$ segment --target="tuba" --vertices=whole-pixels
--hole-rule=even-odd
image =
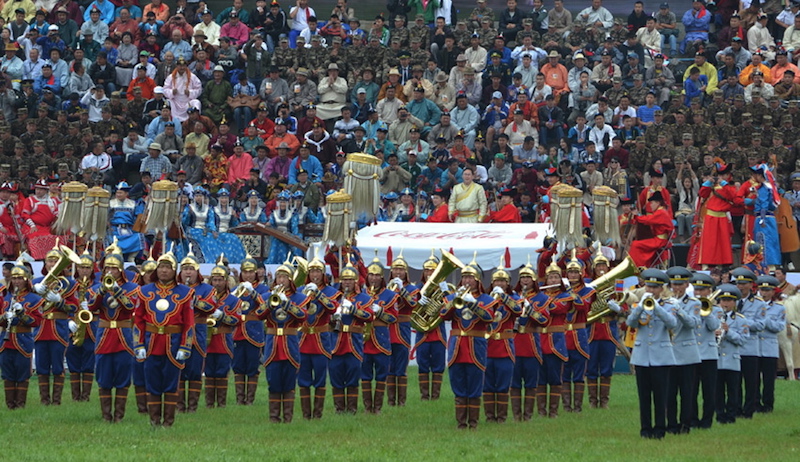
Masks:
[[[593,303],[587,318],[587,323],[595,322],[604,317],[609,315],[613,312],[608,306],[607,300],[614,299],[619,302],[624,303],[627,298],[627,293],[619,299],[615,289],[616,280],[638,275],[641,269],[637,266],[631,257],[627,256],[621,263],[616,266],[607,273],[587,284],[595,289],[596,293],[596,299]]]
[[[456,257],[452,254],[444,250],[441,250],[441,260],[420,291],[420,295],[423,295],[429,299],[429,303],[426,305],[418,304],[415,308],[411,315],[411,323],[415,330],[423,332],[429,332],[433,330],[440,324],[442,320],[439,315],[439,312],[444,303],[444,293],[439,289],[439,284],[447,279],[448,276],[457,269],[463,268],[464,264]]]
[[[294,256],[293,262],[295,269],[293,276],[293,281],[296,287],[300,287],[305,285],[308,272],[308,262],[304,257]]]
[[[58,249],[61,254],[60,258],[47,274],[42,279],[41,283],[47,287],[47,290],[52,292],[62,294],[69,284],[67,278],[63,276],[59,276],[63,271],[73,263],[77,265],[81,263],[80,257],[76,253],[66,246],[60,245]],[[52,307],[51,302],[46,302],[42,309],[44,313]],[[43,296],[45,294],[38,294]]]

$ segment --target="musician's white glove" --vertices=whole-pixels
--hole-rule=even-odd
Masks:
[[[352,310],[353,306],[351,301],[345,299],[342,303],[340,309],[341,307],[341,314],[343,314],[348,315],[352,313]]]
[[[284,302],[284,303],[288,301],[288,298],[285,293],[281,292],[279,292],[278,295],[281,301]]]
[[[318,290],[318,286],[314,283],[313,282],[311,283],[306,284],[305,289],[307,291],[313,292],[317,292]]]
[[[468,292],[462,296],[463,300],[469,303],[473,303],[476,302],[476,298],[470,293]]]
[[[188,359],[190,357],[191,353],[191,352],[183,350],[179,350],[176,356],[176,360],[180,361],[184,361]]]
[[[608,300],[607,304],[608,308],[615,312],[615,313],[619,313],[621,310],[621,308],[617,302],[613,300]]]
[[[448,285],[447,282],[443,281],[439,283],[439,288],[442,293],[448,292],[450,290]]]
[[[223,312],[221,309],[217,309],[212,313],[211,318],[214,319],[216,321],[222,318],[223,314]]]
[[[251,282],[245,281],[240,284],[241,287],[245,290],[247,294],[251,294],[253,292],[254,288]]]
[[[505,294],[505,292],[501,287],[497,287],[497,286],[493,288],[491,293],[500,295]]]
[[[3,316],[4,316],[8,323],[12,323],[10,322],[16,317],[16,313],[12,310],[8,310],[10,311],[6,311]]]
[[[85,300],[80,302],[80,310],[88,311],[89,310],[88,305],[88,301]]]
[[[529,316],[532,307],[529,301],[526,299],[523,303],[523,307],[522,316],[527,317],[525,316]]]
[[[119,304],[113,297],[109,303],[109,307],[113,309],[114,309],[118,308]]]
[[[68,323],[68,327],[71,333],[75,333],[78,329],[78,326],[76,322],[72,320],[69,320]]]
[[[394,278],[390,281],[390,284],[393,283],[397,285],[397,286],[401,288],[404,287],[404,283],[402,279],[398,277]]]
[[[35,293],[39,294],[40,296],[45,294],[48,290],[46,285],[40,282],[41,283],[38,283],[34,284],[33,288]]]
[[[47,292],[47,293],[44,298],[47,302],[52,303],[57,303],[61,302],[62,298],[61,297],[58,293],[52,292]]]
[[[119,284],[115,281],[112,287],[111,291],[114,292],[118,291],[120,288]]]
[[[426,305],[430,303],[430,299],[424,295],[421,295],[418,303],[422,305]]]
[[[24,309],[21,303],[17,302],[13,304],[12,303],[11,310],[14,315],[19,315],[23,313]]]
[[[136,359],[139,360],[145,360],[147,356],[147,353],[144,347],[138,347],[140,348],[136,348],[135,353]]]
[[[373,306],[371,307],[374,314],[374,315],[379,316],[381,313],[383,309],[379,304],[376,303],[371,305]]]

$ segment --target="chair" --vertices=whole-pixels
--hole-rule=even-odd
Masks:
[[[670,235],[667,243],[663,249],[658,252],[651,263],[650,267],[666,270],[674,260],[673,241],[676,235],[676,229],[673,229]]]

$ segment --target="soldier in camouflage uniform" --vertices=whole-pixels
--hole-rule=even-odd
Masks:
[[[45,151],[45,142],[42,138],[33,142],[33,153],[28,157],[30,165],[35,169],[43,168],[47,169],[48,173],[50,172],[53,161],[53,157]]]
[[[431,56],[431,53],[427,50],[421,47],[421,41],[416,37],[411,39],[411,46],[409,52],[412,66],[417,65],[422,66],[424,70],[427,66],[427,63]]]
[[[779,98],[774,96],[768,100],[769,108],[769,113],[772,117],[774,128],[779,128],[783,115],[787,113],[785,109],[781,107],[781,102]]]
[[[14,149],[17,143],[21,143],[18,137],[13,135],[11,129],[8,125],[2,125],[0,128],[0,147],[2,150],[2,154],[7,157],[14,157]]]
[[[634,107],[638,107],[646,104],[646,95],[651,92],[650,89],[643,84],[643,74],[635,74],[633,80],[633,87],[629,88],[628,93],[631,103]]]
[[[770,164],[773,160],[777,166],[776,173],[776,180],[779,185],[784,185],[786,181],[794,170],[796,161],[796,155],[790,150],[784,146],[783,133],[777,129],[772,136],[773,141],[771,146],[768,151],[768,157]]]
[[[69,122],[68,125],[68,131],[63,141],[66,144],[70,144],[77,149],[81,144],[82,138],[80,132],[80,127],[78,122]],[[78,151],[82,153],[84,151]]]
[[[609,31],[609,35],[614,41],[616,46],[618,46],[627,40],[628,35],[629,31],[625,26],[625,20],[618,17],[614,19],[614,23],[611,30]]]
[[[684,133],[682,136],[682,144],[675,148],[676,160],[680,158],[683,162],[687,162],[695,169],[699,167],[701,161],[699,149],[695,145],[694,136],[690,133]]]
[[[401,16],[395,16],[395,27],[390,30],[390,41],[395,39],[399,39],[401,47],[408,47],[410,43],[410,32],[408,28],[404,25],[405,18]]]
[[[608,104],[613,108],[617,107],[622,96],[628,94],[627,90],[622,84],[622,80],[620,76],[615,76],[612,80],[612,87],[607,90],[604,95],[608,100]]]
[[[50,109],[46,103],[40,103],[37,109],[37,117],[36,122],[37,130],[43,134],[47,132],[48,127],[50,119],[49,117]]]
[[[16,170],[12,164],[12,172],[14,175],[14,180],[18,185],[20,191],[26,194],[32,192],[32,187],[37,178],[31,175],[31,166],[26,162],[22,162],[17,165]]]
[[[752,141],[750,147],[746,149],[748,157],[752,157],[756,158],[758,162],[766,162],[768,155],[768,148],[762,144],[763,138],[760,133],[754,133],[752,136]]]
[[[469,47],[470,38],[473,31],[467,29],[467,22],[464,20],[458,20],[455,27],[452,31],[456,46],[462,49]]]
[[[556,32],[555,25],[551,25],[546,33],[542,34],[541,39],[541,48],[548,52],[551,50],[555,50],[563,55],[569,55],[571,50],[563,46],[562,34]]]
[[[741,121],[734,133],[734,137],[736,137],[738,145],[743,149],[746,149],[750,147],[752,143],[752,136],[755,130],[755,128],[752,123],[753,119],[751,113],[746,112],[741,115]]]
[[[762,146],[769,148],[772,144],[772,138],[774,134],[773,116],[770,114],[765,114],[762,119],[762,125],[758,129],[757,133],[761,135],[762,142]]]
[[[113,118],[111,109],[106,106],[101,109],[102,119],[95,123],[93,130],[94,133],[103,139],[107,139],[112,129],[118,133],[122,133],[125,127],[124,127],[123,123],[118,120]]]
[[[573,26],[569,34],[564,41],[564,45],[570,49],[572,54],[579,50],[585,49],[589,41],[589,37],[585,30],[584,25],[582,21],[574,21],[572,25]]]
[[[657,144],[658,138],[659,135],[664,134],[668,142],[671,143],[672,139],[669,125],[664,122],[664,114],[663,110],[659,109],[654,112],[654,122],[646,129],[645,136],[646,142],[648,146],[653,146]]]
[[[745,112],[749,112],[752,116],[753,125],[760,126],[763,122],[763,116],[769,112],[769,108],[764,103],[759,90],[753,90],[752,94],[751,103],[745,105]]]
[[[729,106],[723,99],[723,94],[722,90],[715,90],[712,101],[706,108],[708,113],[709,117],[706,121],[711,125],[716,125],[716,117],[718,113],[722,113],[727,119],[727,114]]]
[[[425,20],[423,15],[417,15],[415,22],[409,29],[409,42],[413,41],[414,39],[418,39],[420,42],[420,47],[425,50],[429,49],[430,32],[430,28],[425,24]]]
[[[693,127],[686,123],[686,117],[685,112],[683,110],[674,112],[675,124],[671,125],[670,129],[672,136],[673,144],[677,146],[681,145],[684,134],[688,133],[693,135]]]
[[[686,119],[687,123],[693,124],[695,114],[701,114],[705,118],[707,114],[706,110],[702,107],[701,102],[699,96],[692,99],[689,109],[685,111]]]
[[[24,133],[26,128],[28,124],[28,108],[22,107],[17,110],[17,118],[11,122],[11,132],[14,136],[18,137]]]
[[[484,48],[488,50],[493,47],[495,38],[498,36],[498,32],[494,25],[493,21],[488,19],[489,18],[484,18],[481,23],[481,28],[477,31],[480,36],[480,45]]]
[[[410,55],[403,51],[396,51],[390,47],[384,55],[384,60],[381,68],[383,72],[383,75],[387,75],[390,70],[395,68],[400,69],[400,63],[401,57],[406,57],[410,60]]]
[[[69,171],[74,173],[78,172],[82,159],[81,157],[76,157],[75,152],[75,148],[71,143],[67,143],[63,145],[63,154],[57,157],[57,161],[60,163],[64,163],[68,165]]]
[[[304,68],[308,69],[309,63],[310,48],[305,48],[305,39],[300,36],[297,41],[297,45],[294,50],[295,54],[295,62],[299,68]],[[311,75],[309,72],[309,77]]]
[[[675,155],[675,148],[672,144],[668,142],[666,134],[662,133],[658,135],[656,145],[650,147],[651,157],[649,160],[648,170],[651,167],[653,162],[658,159],[674,159]]]
[[[675,123],[675,113],[679,111],[683,111],[687,109],[683,104],[683,100],[681,95],[671,95],[669,105],[665,110],[664,115],[664,122],[671,125]]]
[[[706,177],[712,177],[716,172],[716,167],[713,159],[718,156],[711,152],[705,152],[703,155],[703,160],[700,166],[695,170],[698,178],[700,179],[701,183],[704,182]],[[715,135],[712,135],[713,143],[718,144],[718,140],[717,140]],[[717,145],[714,149],[718,149]]]
[[[134,87],[134,98],[127,103],[127,110],[131,123],[135,123],[137,128],[140,128],[144,112],[144,108],[147,102],[147,100],[141,96],[141,87]],[[68,124],[66,128],[68,130]]]
[[[45,143],[46,151],[52,155],[54,155],[61,151],[64,141],[65,135],[61,133],[59,121],[52,120],[49,125],[48,133],[45,137]]]
[[[273,59],[273,63],[280,71],[280,76],[285,79],[290,83],[294,81],[294,71],[299,67],[297,63],[297,54],[295,49],[289,48],[289,43],[288,38],[282,37],[279,42],[279,46],[275,48],[272,59]]]
[[[382,46],[376,37],[372,37],[370,40],[363,53],[363,66],[375,69],[376,75],[375,74],[376,81],[379,85],[384,82],[383,64],[388,53],[387,49]]]
[[[19,138],[21,142],[25,145],[27,150],[32,150],[34,140],[44,140],[44,134],[38,130],[38,119],[29,119],[26,124],[26,130]]]
[[[798,131],[793,125],[793,120],[791,115],[788,112],[782,116],[781,121],[781,131],[783,135],[783,142],[785,146],[794,146],[798,137]]]
[[[110,108],[113,118],[120,121],[123,125],[127,125],[129,118],[127,112],[127,100],[122,100],[120,91],[114,91],[111,95],[110,101],[106,107]]]
[[[733,105],[728,108],[728,112],[730,120],[730,125],[737,126],[741,124],[742,116],[746,112],[744,109],[744,97],[740,94],[736,94],[733,99]]]
[[[629,153],[628,171],[629,175],[628,178],[631,184],[632,193],[634,197],[638,196],[638,191],[643,187],[643,173],[648,170],[651,163],[651,153],[644,136],[640,136],[636,138],[636,143]],[[633,194],[634,187],[636,189],[637,194]]]
[[[471,11],[469,18],[469,28],[472,30],[478,30],[481,26],[481,22],[485,19],[487,19],[493,24],[495,20],[495,13],[492,8],[486,7],[486,0],[478,0],[478,6]]]
[[[698,147],[704,146],[708,143],[708,139],[712,132],[712,128],[709,124],[705,122],[705,114],[699,112],[694,114],[693,115],[693,135],[694,145]]]
[[[306,49],[306,55],[305,66],[309,72],[309,78],[316,80],[326,75],[327,74],[328,50],[322,46],[321,41],[322,37],[318,35],[311,36],[311,47]]]
[[[347,49],[347,55],[350,66],[350,70],[347,77],[349,86],[351,89],[357,83],[364,69],[369,68],[366,64],[366,53],[367,49],[362,45],[357,45],[351,46]]]

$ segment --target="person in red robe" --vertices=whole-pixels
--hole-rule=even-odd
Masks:
[[[21,227],[18,215],[16,213],[16,204],[11,200],[11,196],[13,187],[11,183],[5,182],[0,187],[0,251],[4,257],[12,260],[16,258],[18,252],[16,246],[19,242],[21,234]]]
[[[498,206],[498,210],[490,212],[489,219],[491,223],[521,223],[521,216],[517,207],[514,203],[514,196],[515,192],[513,189],[505,188],[500,192],[501,196]]]
[[[744,215],[743,220],[744,230],[742,239],[745,243],[754,240],[753,235],[755,223],[755,214],[754,210],[755,204],[755,200],[758,195],[757,189],[758,189],[760,185],[754,178],[750,178],[741,185],[736,194],[741,197],[744,209]],[[753,199],[749,205],[743,203],[748,199]],[[745,255],[743,251],[742,259],[744,264]]]
[[[41,179],[35,183],[35,194],[30,196],[23,201],[20,216],[23,223],[23,234],[27,239],[31,256],[35,259],[42,259],[48,251],[54,247],[56,238],[51,231],[51,227],[58,218],[58,201],[49,195],[49,186],[45,180]]]
[[[436,188],[431,195],[431,200],[434,208],[432,214],[422,217],[425,222],[432,223],[448,223],[452,221],[449,218],[448,198],[446,193],[440,188]]]
[[[733,228],[727,213],[734,207],[742,207],[745,199],[738,194],[735,187],[729,183],[731,179],[732,164],[725,164],[717,163],[717,170],[718,176],[716,181],[709,180],[703,183],[699,192],[699,197],[706,199],[706,210],[703,222],[703,231],[700,236],[698,258],[698,264],[706,266],[729,265],[733,264],[733,257],[731,241],[733,233]]]
[[[656,192],[660,192],[663,199],[662,202],[670,216],[672,216],[671,199],[669,192],[666,187],[662,186],[664,175],[663,170],[651,168],[649,172],[651,180],[649,186],[641,191],[638,198],[637,207],[640,212],[644,214],[650,213],[654,210],[650,207],[656,207],[654,203],[649,202],[649,198]]]
[[[631,246],[629,254],[637,266],[651,267],[661,251],[662,251],[668,246],[670,237],[674,229],[673,219],[670,212],[667,211],[661,191],[655,191],[649,196],[647,208],[654,211],[648,215],[637,215],[634,220],[640,224],[647,226],[652,230],[653,237],[634,241]]]

